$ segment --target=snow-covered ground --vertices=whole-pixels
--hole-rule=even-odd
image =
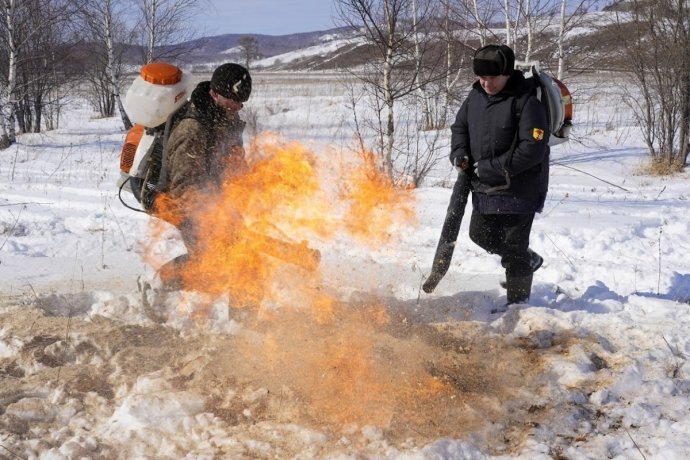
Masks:
[[[645,159],[643,145],[612,78],[574,83],[578,141],[554,149],[550,193],[544,212],[535,221],[531,245],[546,261],[536,275],[531,301],[499,315],[489,311],[505,302],[499,261],[467,240],[467,218],[449,272],[431,296],[419,291],[429,270],[451,190],[435,185],[395,194],[380,183],[373,209],[356,228],[347,209],[369,185],[356,183],[357,157],[349,153],[353,123],[337,81],[296,75],[278,80],[258,75],[256,89],[245,111],[253,131],[272,131],[285,137],[288,155],[306,155],[301,177],[285,195],[274,194],[275,206],[263,209],[287,239],[304,240],[323,255],[319,269],[313,273],[262,255],[272,272],[262,279],[265,297],[245,305],[217,296],[188,291],[163,294],[142,287],[145,280],[154,284],[157,265],[182,250],[175,230],[120,205],[115,185],[123,133],[118,119],[97,119],[76,98],[59,131],[21,136],[18,143],[0,154],[0,456],[4,458],[378,458],[415,459],[554,458],[681,459],[690,457],[690,265],[689,173],[663,179],[636,174]],[[314,199],[297,200],[312,174],[322,180]],[[447,182],[454,174],[443,161],[429,184]],[[301,220],[292,234],[284,200]],[[269,159],[279,157],[269,146],[254,151]]]
[[[361,45],[364,41],[360,38],[344,37],[324,36],[320,44],[289,52],[278,55],[260,59],[255,61],[252,65],[257,68],[269,68],[281,63],[287,63],[302,60],[319,56],[324,57],[344,47],[348,46]]]

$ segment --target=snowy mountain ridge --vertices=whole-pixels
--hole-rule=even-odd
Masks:
[[[251,60],[251,67],[262,70],[338,70],[360,66],[372,57],[373,51],[357,33],[347,28],[334,28],[334,29],[278,36],[255,34],[229,34],[207,37],[181,44],[191,50],[185,57],[185,62],[197,68],[207,69],[227,60],[242,62],[246,59],[239,41],[244,37],[253,37],[258,45],[259,57]],[[572,42],[571,46],[583,53],[605,53],[603,45],[610,40],[598,37],[606,33],[607,27],[624,18],[624,14],[612,11],[593,11],[586,14],[577,21],[578,25],[568,32],[567,36]],[[547,18],[535,22],[534,27],[552,34],[557,33],[558,27],[553,18]],[[538,58],[550,60],[554,51],[548,46],[536,54]],[[503,27],[497,26],[490,31],[496,38],[504,35]],[[615,47],[618,42],[608,43],[609,47]]]

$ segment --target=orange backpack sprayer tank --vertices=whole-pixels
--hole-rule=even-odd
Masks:
[[[163,138],[166,121],[187,102],[192,86],[191,76],[176,66],[160,62],[146,64],[132,83],[126,94],[124,103],[126,112],[134,125],[127,133],[120,157],[121,178],[118,182],[119,188],[131,191],[140,203],[148,191],[155,189],[160,171],[160,163],[162,159]],[[146,207],[151,203],[143,203]]]
[[[168,117],[186,102],[191,81],[191,75],[183,73],[181,69],[173,65],[165,63],[151,63],[142,67],[140,75],[135,78],[126,94],[124,103],[126,111],[132,122],[150,128],[154,128],[164,123]]]

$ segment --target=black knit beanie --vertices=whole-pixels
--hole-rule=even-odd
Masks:
[[[247,69],[238,64],[232,63],[225,63],[214,70],[211,80],[211,89],[222,96],[240,102],[246,102],[251,94],[251,77]]]
[[[473,62],[473,70],[475,75],[480,76],[488,76],[511,75],[514,68],[515,58],[513,50],[509,47],[505,45],[486,45],[476,51]]]

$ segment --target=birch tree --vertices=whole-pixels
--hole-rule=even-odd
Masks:
[[[5,75],[3,75],[3,84],[0,90],[0,109],[2,126],[3,132],[0,144],[5,148],[16,142],[16,135],[14,105],[15,102],[14,97],[16,85],[17,63],[19,57],[20,43],[20,38],[17,33],[21,28],[20,20],[21,18],[21,13],[17,11],[16,0],[3,0],[2,6],[3,24],[3,39],[7,55],[7,69]]]
[[[511,36],[511,15],[510,0],[504,0],[503,4],[503,8],[505,24],[505,43],[508,47],[512,45]]]
[[[623,59],[634,78],[637,92],[629,95],[628,99],[639,121],[652,163],[659,172],[666,173],[682,169],[687,162],[690,138],[690,2],[686,0],[658,0],[654,2],[631,0],[631,22],[627,17],[618,23],[619,36],[627,38],[629,45],[623,49]]]
[[[491,30],[492,19],[500,12],[500,5],[495,2],[488,2],[476,0],[440,0],[441,6],[441,12],[438,25],[445,50],[445,91],[450,102],[455,88],[463,79],[467,71],[466,63],[470,63],[475,50],[491,42],[504,41]]]
[[[183,44],[198,37],[197,29],[190,27],[194,16],[200,9],[208,7],[208,0],[137,0],[141,14],[141,27],[144,56],[144,63],[149,63],[158,60],[174,61],[179,59],[191,50]]]
[[[521,10],[520,14],[521,18],[522,30],[524,30],[524,48],[523,59],[530,62],[533,58],[533,55],[549,49],[553,46],[553,34],[552,30],[557,16],[558,7],[557,0],[525,0],[520,5]],[[520,33],[516,31],[516,36]]]
[[[444,98],[442,103],[444,107],[448,107],[451,99],[451,94],[452,90],[460,78],[464,57],[464,53],[458,52],[456,44],[458,43],[457,35],[463,31],[458,31],[456,25],[455,21],[452,21],[452,13],[453,9],[450,0],[441,0],[441,7],[442,14],[439,23],[439,28],[444,46],[445,60],[445,73],[443,97]],[[456,60],[461,61],[456,65]]]
[[[63,23],[69,17],[68,2],[60,0],[3,0],[0,4],[0,14],[2,18],[0,25],[0,41],[2,45],[1,57],[2,61],[0,79],[0,123],[2,127],[2,134],[0,140],[0,145],[5,148],[16,142],[17,129],[16,124],[17,119],[16,110],[19,99],[19,71],[28,60],[37,58],[28,55],[27,50],[31,44],[37,41],[52,26]],[[35,78],[44,78],[44,75],[33,75],[27,73],[22,85],[31,84]],[[51,51],[44,48],[43,54]]]
[[[419,66],[414,65],[414,27],[412,27],[414,6],[412,0],[336,0],[338,15],[345,25],[358,32],[374,51],[375,57],[367,68],[356,76],[364,83],[366,89],[375,97],[374,107],[379,115],[378,145],[377,152],[380,167],[389,178],[394,179],[395,172],[393,163],[395,144],[396,123],[395,102],[417,90],[420,84],[418,77]]]
[[[532,52],[535,21],[539,16],[538,11],[535,16],[532,13],[532,0],[526,0],[525,9],[525,16],[526,38],[525,61],[530,61]]]
[[[533,45],[535,34],[534,28],[536,18],[543,17],[542,3],[537,0],[514,0],[511,4],[511,0],[504,0],[503,8],[503,12],[506,22],[505,28],[506,44],[512,48],[516,56],[522,54],[525,60],[529,60],[533,50]],[[551,0],[545,0],[547,3]]]
[[[479,0],[471,0],[470,6],[463,2],[465,10],[470,13],[468,16],[468,29],[473,31],[478,38],[480,47],[485,46],[490,32],[490,24],[497,11],[497,9],[492,2],[479,2]]]
[[[128,42],[125,24],[126,19],[125,12],[126,4],[121,0],[87,0],[83,5],[81,11],[84,19],[97,43],[101,45],[102,54],[93,56],[101,59],[104,70],[104,75],[107,79],[107,88],[117,107],[125,130],[129,130],[133,126],[126,112],[122,101],[121,92],[122,81],[121,76],[122,58],[118,43]]]
[[[589,9],[596,4],[595,0],[516,0],[512,3],[508,0],[504,0],[502,14],[506,15],[506,27],[504,32],[518,59],[524,61],[530,61],[537,57],[546,58],[555,57],[558,61],[557,78],[561,79],[568,67],[567,62],[568,58],[574,57],[577,50],[570,52],[567,45],[567,37],[570,32],[578,27],[586,26],[587,18],[586,14]],[[582,59],[583,55],[577,58]]]
[[[556,78],[562,81],[565,68],[565,52],[564,48],[566,28],[566,10],[567,0],[561,0],[560,5],[560,12],[559,31],[557,41],[557,50],[558,64]]]
[[[438,79],[438,59],[431,58],[431,65],[427,64],[430,46],[431,44],[428,35],[424,29],[429,25],[422,23],[424,19],[435,16],[436,12],[432,4],[429,0],[412,0],[412,33],[415,67],[415,80],[414,84],[417,89],[418,95],[422,108],[422,129],[429,130],[437,126],[439,122],[437,111],[432,110],[432,100],[438,92],[428,87],[427,82],[432,82]],[[429,90],[435,94],[429,94]]]
[[[582,56],[579,49],[572,52],[568,50],[567,41],[568,34],[579,27],[596,27],[596,24],[587,24],[588,18],[586,14],[590,9],[596,5],[595,0],[560,0],[558,19],[558,34],[556,38],[556,48],[555,52],[557,60],[557,65],[556,78],[563,79],[569,66],[569,61],[577,60],[590,59],[590,56]]]

